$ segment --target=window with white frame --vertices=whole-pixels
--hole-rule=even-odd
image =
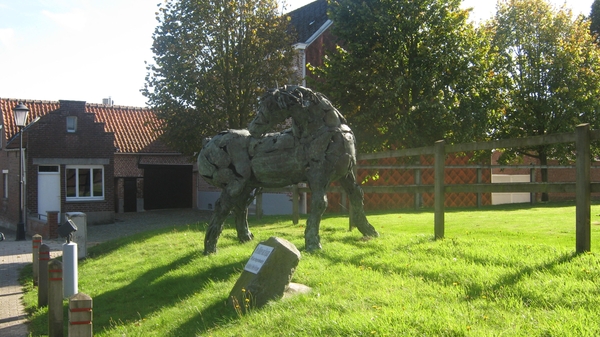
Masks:
[[[66,201],[83,200],[104,200],[104,170],[103,166],[66,166]]]
[[[77,116],[67,116],[66,120],[67,126],[67,132],[72,133],[73,133],[77,131]]]

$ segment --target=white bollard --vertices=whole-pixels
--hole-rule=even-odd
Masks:
[[[77,244],[73,242],[63,244],[62,248],[63,252],[62,256],[63,270],[63,294],[64,298],[72,297],[71,296],[78,293],[78,251]]]

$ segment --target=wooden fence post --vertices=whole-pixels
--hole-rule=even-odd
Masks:
[[[579,124],[576,129],[576,220],[576,252],[579,253],[590,251],[591,240],[590,205],[590,168],[591,164],[590,153],[590,139],[589,124]]]
[[[68,337],[92,337],[93,333],[93,310],[92,312],[93,304],[93,300],[89,295],[82,293],[78,293],[69,298],[69,305],[68,318],[69,322],[68,329]]]
[[[299,223],[299,192],[298,185],[294,184],[292,188],[292,200],[293,224],[296,225]]]
[[[435,212],[434,219],[434,234],[435,239],[440,239],[444,238],[444,203],[445,199],[444,190],[444,182],[445,174],[444,176],[445,164],[445,140],[440,140],[435,143],[434,148],[434,212]]]
[[[348,202],[349,225],[349,229],[350,231],[354,228],[356,227],[353,218],[352,213],[353,215],[353,209],[352,202]],[[361,189],[363,197],[364,199],[364,192],[360,186],[360,184],[357,180],[358,174],[358,167],[357,165],[353,165],[352,169],[354,176],[355,181],[354,181]]]
[[[63,275],[62,264],[60,261],[53,259],[48,266],[48,278],[49,282],[48,295],[48,313],[49,333],[49,337],[64,337],[63,318],[63,286],[62,273]]]
[[[482,169],[479,165],[479,167],[477,167],[477,183],[480,184],[482,183]],[[482,194],[481,192],[477,192],[477,208],[481,208],[482,206]]]
[[[348,207],[347,209],[348,201],[347,194],[344,189],[341,193],[341,199],[340,203],[341,207],[340,206],[341,212],[339,213],[346,214],[348,213]]]
[[[531,168],[530,171],[530,181],[531,183],[535,183],[537,178],[536,177],[536,170],[535,168]],[[530,204],[533,205],[536,203],[536,194],[535,192],[531,192],[530,195]],[[532,163],[531,165],[533,166],[534,164]]]
[[[39,248],[39,265],[38,270],[39,274],[38,291],[38,308],[44,307],[48,305],[48,264],[50,260],[50,250],[49,246],[45,244],[41,244]]]
[[[39,250],[40,246],[42,243],[42,236],[38,234],[34,234],[32,238],[32,262],[33,278],[33,282],[34,286],[37,286],[39,281]]]
[[[418,191],[414,193],[414,206],[415,210],[419,210],[421,206],[421,195]],[[418,186],[419,185],[421,185],[421,169],[418,168],[414,170],[414,184]],[[420,164],[420,163],[421,162],[417,163]]]

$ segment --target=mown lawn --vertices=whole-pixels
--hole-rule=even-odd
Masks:
[[[446,217],[446,238],[433,241],[433,213],[404,211],[367,215],[381,235],[378,239],[362,240],[359,231],[348,232],[348,219],[340,215],[328,216],[323,220],[321,230],[323,250],[310,255],[304,252],[303,225],[292,225],[289,217],[266,217],[259,221],[250,219],[255,241],[247,244],[237,244],[234,228],[226,228],[219,242],[218,255],[202,256],[205,222],[168,228],[101,244],[88,250],[90,257],[79,264],[79,289],[94,299],[94,330],[95,336],[473,336],[600,336],[600,253],[599,205],[592,205],[592,253],[575,254],[575,207],[568,203],[531,206],[527,205],[448,210]],[[225,304],[228,295],[256,244],[272,235],[292,241],[304,255],[292,280],[312,287],[311,293],[273,302],[265,307],[241,316]],[[23,278],[28,292],[25,298],[30,314],[32,337],[47,334],[47,309],[36,309],[37,293],[31,285],[30,268],[25,268]]]

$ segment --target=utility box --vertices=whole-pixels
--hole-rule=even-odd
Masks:
[[[73,234],[73,242],[77,243],[77,253],[78,259],[84,259],[87,255],[87,215],[82,212],[66,212],[65,215],[67,219],[72,221],[77,227],[77,230]]]

